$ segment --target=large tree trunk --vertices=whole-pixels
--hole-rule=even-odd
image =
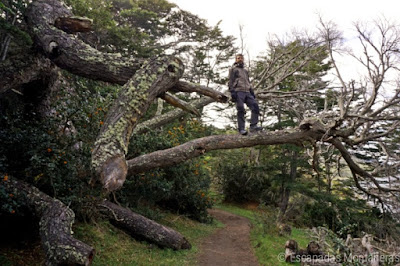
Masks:
[[[145,217],[105,200],[99,206],[100,210],[107,215],[107,216],[114,225],[121,228],[131,234],[135,238],[142,239],[156,244],[161,247],[171,248],[175,250],[186,249],[190,249],[191,245],[180,233],[172,229],[157,223]]]
[[[145,65],[136,73],[132,79],[125,84],[118,98],[110,109],[93,148],[92,157],[92,164],[98,175],[105,189],[112,191],[121,187],[125,181],[127,170],[127,164],[125,160],[125,155],[127,154],[129,142],[133,130],[139,120],[145,113],[150,105],[156,97],[164,93],[170,88],[176,84],[183,73],[184,68],[182,63],[179,59],[171,57],[166,57],[161,59],[155,60]]]
[[[20,205],[27,206],[36,216],[40,218],[39,229],[42,245],[45,252],[48,265],[87,265],[91,264],[94,254],[94,249],[86,244],[72,237],[72,226],[75,216],[73,211],[58,200],[54,199],[32,186],[24,182],[18,180],[14,178],[8,177],[8,179],[4,179],[0,181],[0,188],[5,190],[6,194],[13,194],[15,199]]]

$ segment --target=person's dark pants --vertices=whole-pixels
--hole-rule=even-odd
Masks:
[[[238,127],[239,131],[245,129],[245,112],[244,106],[245,102],[246,104],[251,111],[250,128],[254,127],[257,125],[259,116],[259,107],[257,102],[254,97],[249,93],[251,92],[243,92],[239,91],[238,93],[237,91],[237,99],[236,103],[237,113]]]

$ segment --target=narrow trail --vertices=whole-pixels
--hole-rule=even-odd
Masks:
[[[208,211],[214,218],[225,224],[224,228],[217,229],[217,231],[205,239],[201,245],[200,249],[201,251],[198,258],[199,265],[203,266],[207,265],[212,266],[229,266],[233,265],[248,266],[259,265],[251,247],[250,240],[250,223],[246,218],[224,211],[216,209],[213,209]]]

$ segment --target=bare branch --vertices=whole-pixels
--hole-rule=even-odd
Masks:
[[[193,114],[197,116],[197,117],[201,117],[201,115],[198,110],[194,108],[188,103],[170,94],[166,93],[165,93],[160,96],[163,99],[168,103],[185,111]]]
[[[201,95],[204,95],[213,98],[215,101],[220,102],[226,103],[228,101],[228,97],[224,94],[208,87],[196,84],[190,83],[183,81],[179,81],[174,87],[169,90],[172,91],[177,91],[189,93],[195,92]]]

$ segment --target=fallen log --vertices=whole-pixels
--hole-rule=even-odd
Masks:
[[[128,209],[127,209],[105,200],[99,206],[100,211],[106,215],[113,225],[122,229],[127,232],[135,238],[142,239],[152,243],[154,243],[161,247],[175,249],[173,250],[191,249],[191,244],[178,232],[168,227],[159,224],[141,215],[135,213]]]
[[[88,245],[72,237],[72,226],[75,216],[74,212],[60,201],[49,196],[33,186],[29,184],[8,176],[0,180],[0,189],[4,190],[8,194],[13,194],[15,201],[22,205],[27,207],[40,219],[39,226],[39,230],[42,246],[46,255],[47,265],[90,265],[94,256],[94,249]]]

